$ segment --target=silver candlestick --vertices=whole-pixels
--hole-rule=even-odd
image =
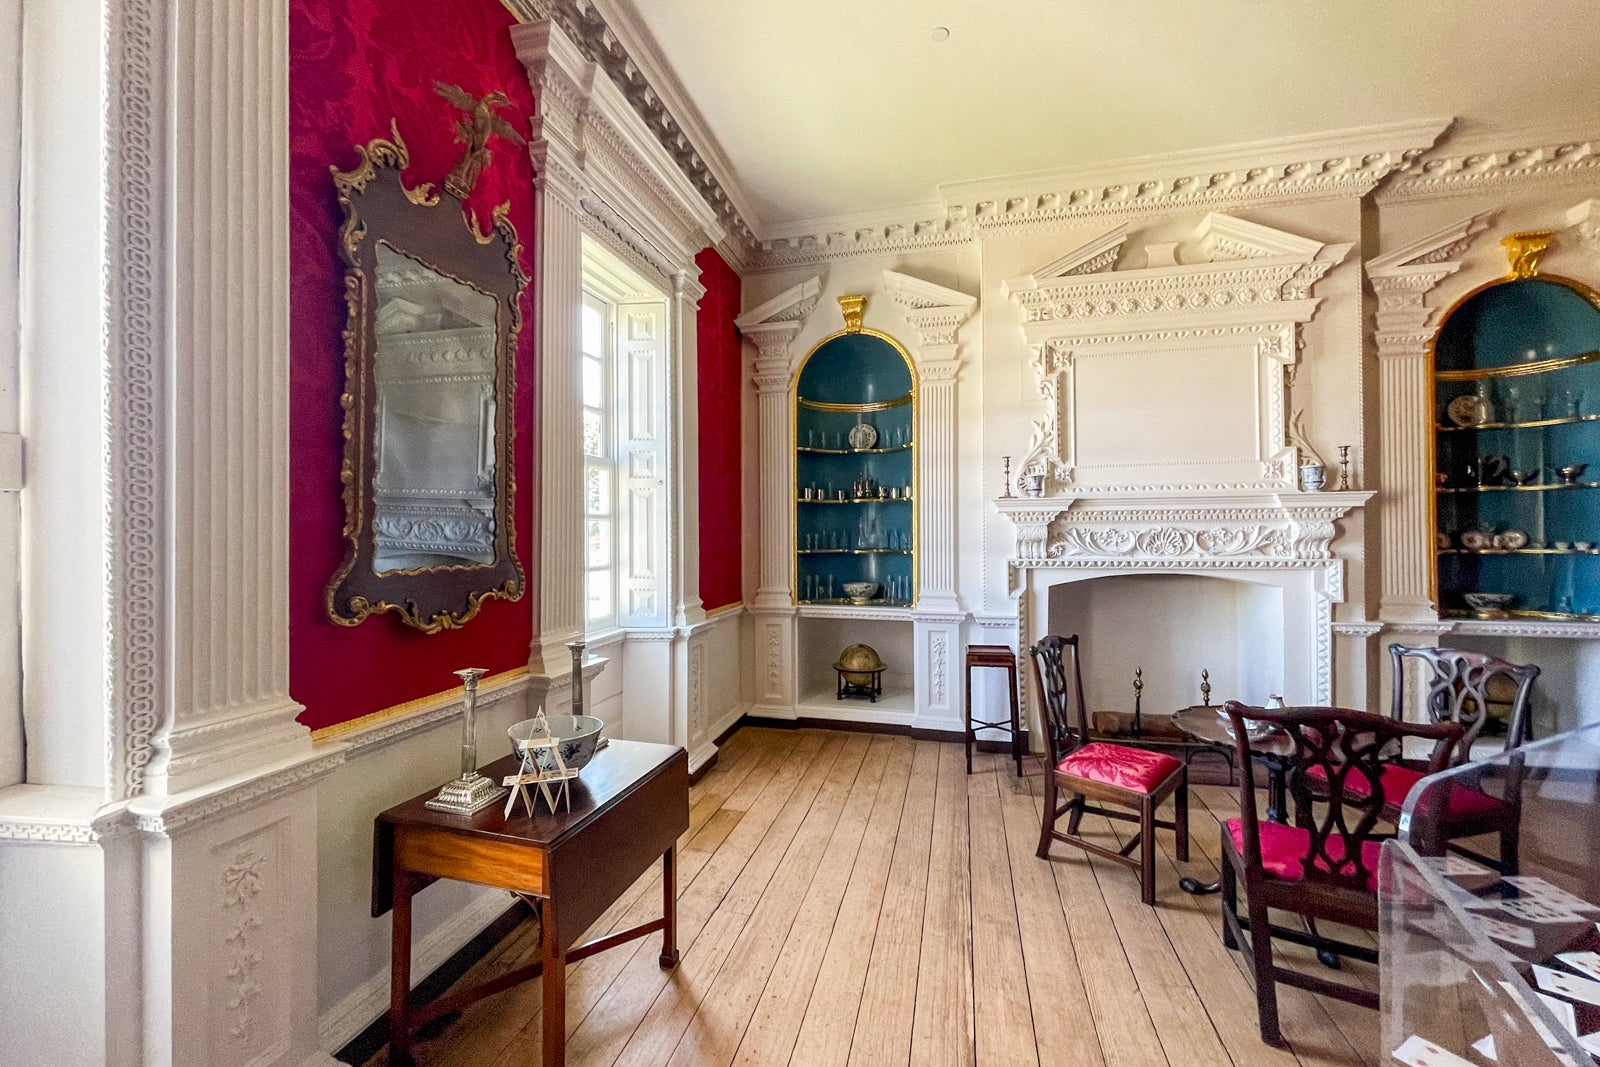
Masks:
[[[583,660],[586,643],[580,639],[567,644],[572,657],[572,688],[571,715],[576,716],[584,715],[583,678]]]
[[[506,795],[508,790],[478,772],[475,730],[475,711],[478,682],[488,671],[481,668],[469,668],[453,672],[462,679],[464,690],[460,777],[444,785],[437,796],[424,804],[427,809],[462,815],[471,815]]]

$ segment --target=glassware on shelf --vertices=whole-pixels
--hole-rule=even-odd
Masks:
[[[1568,387],[1563,392],[1563,409],[1565,418],[1577,419],[1582,417],[1582,404],[1584,397],[1584,390],[1576,387]]]

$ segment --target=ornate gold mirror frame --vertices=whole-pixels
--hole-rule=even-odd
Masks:
[[[333,622],[354,627],[375,612],[394,612],[408,625],[429,633],[465,625],[488,598],[520,599],[526,580],[515,550],[513,461],[513,363],[521,326],[520,297],[527,278],[520,266],[521,249],[505,203],[493,211],[494,230],[484,233],[463,203],[487,158],[488,123],[460,124],[467,149],[439,195],[430,184],[407,190],[400,175],[410,159],[398,133],[357,148],[361,163],[349,172],[330,167],[344,216],[340,237],[347,309],[342,469],[346,558],[325,587],[325,608]]]

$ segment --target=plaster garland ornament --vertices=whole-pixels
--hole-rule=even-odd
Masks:
[[[223,909],[230,917],[230,925],[223,937],[223,945],[228,954],[228,965],[224,975],[228,988],[227,1008],[234,1014],[228,1030],[229,1035],[240,1042],[248,1042],[253,1035],[256,1023],[253,1002],[263,993],[263,985],[255,973],[264,957],[253,934],[265,924],[254,903],[262,891],[267,857],[252,848],[239,852],[222,873]]]

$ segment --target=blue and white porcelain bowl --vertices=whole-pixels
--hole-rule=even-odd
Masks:
[[[553,714],[545,717],[548,727],[548,735],[557,738],[560,755],[567,768],[571,770],[581,769],[592,759],[604,725],[603,720],[593,716],[575,716],[567,714]],[[520,743],[545,736],[539,719],[527,719],[514,724],[507,730],[515,755],[532,754],[542,773],[556,771],[555,761],[549,749],[524,750]]]

